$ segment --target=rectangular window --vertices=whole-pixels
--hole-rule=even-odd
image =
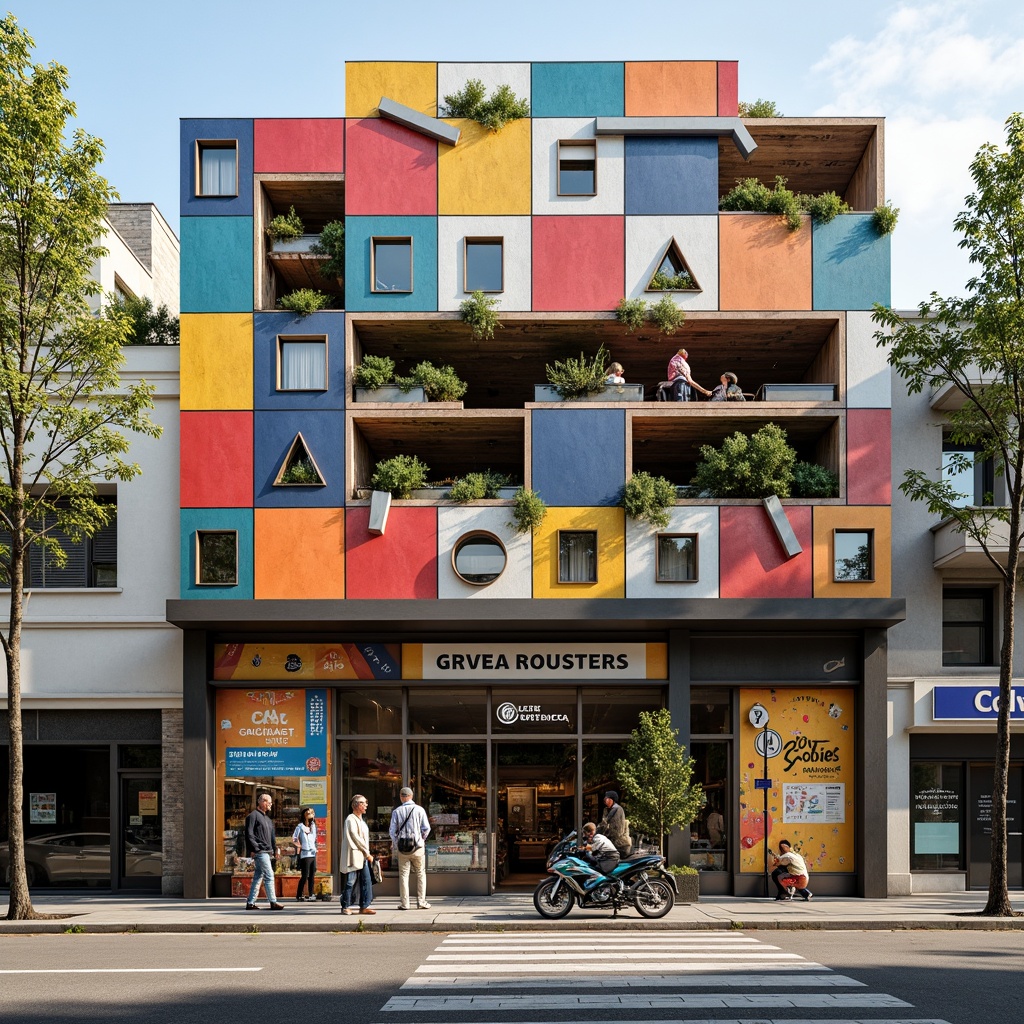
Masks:
[[[944,587],[943,592],[942,656],[943,666],[973,666],[994,664],[993,593],[992,588],[970,588]]]
[[[656,553],[656,582],[697,582],[697,534],[658,534]]]
[[[559,531],[558,537],[559,553],[559,583],[597,583],[597,531]]]
[[[323,391],[327,389],[327,347],[325,338],[288,338],[280,337],[278,341],[278,391]]]
[[[469,292],[479,291],[488,292],[503,292],[503,240],[499,238],[466,238],[465,243],[465,258],[464,291]]]
[[[237,585],[237,531],[197,531],[197,585]]]
[[[371,244],[371,265],[372,291],[388,293],[409,293],[413,291],[413,254],[412,237],[403,238],[373,238]]]
[[[835,582],[869,582],[874,580],[873,563],[873,530],[837,530],[833,531],[834,563],[834,574],[833,578]]]
[[[953,485],[959,496],[953,503],[958,507],[975,506],[979,507],[992,506],[995,502],[996,482],[994,468],[994,460],[990,458],[976,461],[977,450],[969,446],[959,445],[950,442],[943,444],[942,461],[942,480]],[[965,458],[971,464],[964,464]]]
[[[60,565],[54,553],[34,544],[29,548],[26,569],[27,586],[37,589],[75,588],[113,588],[117,586],[117,526],[115,509],[114,519],[108,524],[98,529],[92,537],[83,536],[75,539],[57,525],[58,513],[50,512],[32,524],[33,531],[46,530],[48,536],[56,541],[66,556],[64,563]],[[116,505],[115,499],[99,498],[100,503]],[[55,504],[67,508],[67,502],[62,498]],[[0,533],[0,542],[6,542],[6,537]]]
[[[570,140],[558,142],[558,196],[577,195],[581,196],[596,195],[596,141],[581,141]]]
[[[911,860],[911,869],[933,871],[963,869],[962,844],[961,840],[964,799],[963,768],[961,763],[912,762],[911,817],[913,830]]]
[[[238,192],[237,153],[237,140],[222,140],[220,141],[197,141],[197,172],[196,176],[197,196],[218,197],[236,196]]]

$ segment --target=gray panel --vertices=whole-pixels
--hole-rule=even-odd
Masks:
[[[856,840],[857,856],[858,896],[880,900],[887,896],[887,824],[887,639],[885,630],[871,629],[864,633],[864,682],[857,718],[857,741],[860,763],[863,767],[856,798],[858,827]]]
[[[936,733],[932,734],[914,733],[910,734],[910,758],[915,759],[927,759],[952,761],[961,760],[994,761],[997,740],[994,722],[987,733]],[[1024,735],[1018,733],[1011,736],[1011,758],[1015,760],[1024,759]]]
[[[861,679],[860,636],[852,634],[842,636],[802,635],[791,633],[787,635],[740,636],[732,635],[709,636],[696,634],[692,639],[690,677],[693,682],[812,682],[822,685],[856,682]]]
[[[186,899],[203,899],[209,896],[214,863],[213,844],[219,833],[216,824],[213,803],[214,784],[212,739],[210,732],[214,721],[213,694],[206,686],[207,667],[205,634],[189,630],[183,639],[183,765],[185,818],[183,836],[183,890]]]
[[[746,161],[759,148],[740,118],[722,117],[599,117],[595,119],[595,135],[636,136],[730,136]]]
[[[23,712],[24,742],[40,741],[45,742],[161,742],[161,712],[157,710],[34,710]],[[7,712],[3,710],[0,714],[0,742],[6,744],[9,740]]]
[[[400,124],[418,133],[453,146],[459,142],[460,130],[439,119],[430,117],[414,109],[382,97],[378,106],[378,112],[382,117]]]

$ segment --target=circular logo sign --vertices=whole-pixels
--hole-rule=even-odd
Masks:
[[[765,729],[755,737],[754,745],[756,753],[761,756],[773,757],[779,754],[782,748],[782,737],[777,731],[770,729]]]
[[[516,705],[510,702],[506,702],[499,705],[496,710],[496,716],[499,722],[506,725],[514,724],[518,720],[519,714]]]

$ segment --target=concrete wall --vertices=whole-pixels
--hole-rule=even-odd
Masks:
[[[173,315],[177,315],[179,308],[180,243],[174,233],[155,205],[151,203],[116,203],[108,208],[107,219],[151,277],[149,289],[135,293],[151,297],[155,306],[165,305]]]

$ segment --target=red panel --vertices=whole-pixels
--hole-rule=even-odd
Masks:
[[[734,117],[738,115],[738,62],[732,61],[718,61],[718,116],[725,117]]]
[[[327,119],[257,119],[254,123],[254,173],[295,172],[329,172],[340,173],[344,171],[344,118]]]
[[[792,559],[787,558],[779,542],[766,512],[762,506],[723,506],[720,510],[720,597],[728,598],[812,598],[812,516],[810,506],[785,506],[785,511],[803,551]]]
[[[234,507],[251,508],[253,504],[253,414],[249,412],[181,412],[180,417],[180,503],[182,508],[203,507]]]
[[[624,294],[625,282],[624,247],[624,218],[619,216],[546,216],[533,218],[533,274],[532,281],[533,309],[540,311],[605,311],[614,309]]]
[[[392,122],[379,118],[346,120],[346,139],[347,147],[345,193],[346,215],[437,215],[437,142]]]
[[[891,505],[891,409],[850,409],[847,413],[847,503],[853,505]]]
[[[437,510],[433,507],[400,507],[393,505],[390,511],[384,536],[371,535],[368,531],[369,507],[358,507],[346,510],[346,596],[350,599],[437,599]]]

